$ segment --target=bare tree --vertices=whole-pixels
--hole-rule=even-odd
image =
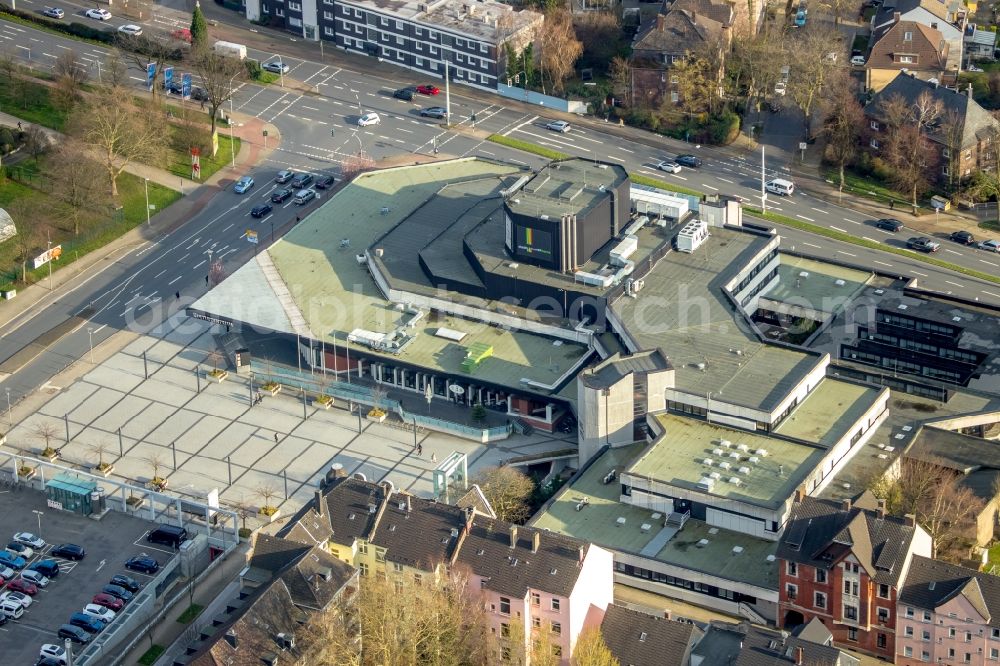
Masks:
[[[609,76],[611,80],[614,94],[626,100],[629,105],[632,105],[631,93],[632,83],[632,77],[631,62],[626,58],[619,56],[615,56],[611,61],[609,69]]]
[[[53,73],[57,79],[61,78],[65,78],[78,87],[86,83],[88,79],[88,72],[86,67],[79,61],[77,53],[72,50],[64,51],[63,50],[57,58],[53,66]]]
[[[546,13],[544,28],[538,38],[540,50],[540,68],[543,74],[543,82],[546,77],[555,93],[563,92],[566,79],[573,73],[575,64],[583,52],[583,45],[576,36],[572,22],[572,16],[566,8],[558,8]]]
[[[620,666],[620,662],[613,655],[607,645],[598,627],[587,627],[578,636],[571,660],[571,666]]]
[[[166,463],[162,453],[158,452],[154,452],[145,458],[145,462],[153,469],[153,477],[150,481],[155,485],[162,485],[166,480],[160,476],[160,470],[164,467]]]
[[[128,85],[128,67],[119,49],[112,49],[105,58],[103,67],[100,74],[102,83],[110,87],[123,87]]]
[[[370,390],[374,409],[385,411],[383,407],[388,394],[388,391],[380,384],[378,384]]]
[[[926,135],[927,129],[939,119],[943,109],[940,101],[925,91],[911,105],[897,94],[882,101],[879,109],[884,119],[886,127],[881,153],[893,171],[892,179],[897,186],[911,195],[912,208],[916,212],[918,196],[924,192],[929,185],[928,174],[932,172],[937,161],[937,151],[933,149]]]
[[[845,180],[845,168],[857,155],[864,119],[863,109],[851,95],[845,94],[850,88],[847,76],[841,75],[830,88],[841,91],[829,101],[829,110],[825,124],[827,142],[825,150],[827,159],[837,166],[839,175],[839,191],[843,191]]]
[[[36,423],[32,431],[35,437],[43,441],[45,445],[42,455],[45,456],[49,455],[55,450],[51,446],[51,441],[59,434],[59,429],[57,425],[47,421]]]
[[[690,116],[711,112],[715,102],[718,98],[717,85],[711,63],[702,57],[693,54],[674,64],[667,72],[672,90],[677,93],[678,100],[676,104],[680,111]],[[668,106],[668,112],[674,106],[669,97],[664,97],[664,104]]]
[[[147,73],[148,67],[153,66],[153,75],[151,91],[154,107],[157,102],[164,69],[169,66],[177,51],[176,47],[166,41],[142,35],[131,35],[123,33],[115,33],[115,45],[124,60],[143,73]]]
[[[32,157],[37,164],[38,158],[48,150],[50,146],[50,140],[48,134],[38,125],[32,124],[23,129],[24,148]]]
[[[961,188],[962,175],[961,168],[962,144],[965,124],[962,115],[953,109],[949,109],[943,113],[938,129],[944,146],[942,150],[942,160],[947,166],[947,173],[949,188],[953,191]]]
[[[614,11],[589,11],[575,17],[574,21],[575,33],[580,42],[587,45],[584,55],[585,66],[597,66],[603,72],[619,53],[622,31],[620,18],[618,13]]]
[[[978,171],[974,174],[971,190],[975,196],[985,199],[995,199],[997,203],[997,222],[1000,223],[1000,130],[992,127],[984,140],[985,146],[980,156],[984,164],[983,169]]]
[[[118,196],[117,179],[132,162],[155,163],[162,154],[166,141],[162,119],[154,110],[136,105],[129,95],[124,97],[115,89],[101,89],[86,104],[79,107],[70,119],[71,134],[78,137],[82,142],[96,153],[107,176],[112,196]]]
[[[236,89],[236,83],[246,77],[246,68],[242,61],[234,57],[219,54],[207,49],[203,49],[194,54],[193,67],[200,77],[207,99],[207,103],[211,120],[211,131],[213,138],[216,134],[219,110],[230,100]],[[213,140],[213,147],[218,144]]]
[[[344,180],[348,180],[360,174],[371,170],[375,168],[375,162],[373,158],[363,151],[345,158],[341,161],[341,176]]]
[[[856,9],[857,5],[853,0],[821,0],[820,7],[826,10],[834,19],[834,25],[838,27],[846,12],[851,9]]]
[[[478,484],[500,520],[516,523],[523,523],[530,515],[530,508],[528,502],[535,488],[535,484],[533,480],[518,469],[508,466],[486,467],[476,474],[472,481]]]
[[[110,451],[111,447],[104,441],[102,440],[91,446],[91,450],[97,455],[97,459],[96,470],[103,472],[107,467],[104,461],[104,455]]]
[[[788,94],[804,115],[807,136],[811,136],[811,127],[816,103],[820,101],[828,81],[837,66],[834,58],[839,49],[836,32],[818,28],[796,30],[796,37],[789,46],[788,51],[796,55],[789,63],[790,71],[788,86]]]
[[[10,51],[6,49],[0,50],[0,72],[2,72],[8,84],[10,84],[14,81],[18,67],[16,58]]]
[[[55,214],[55,219],[64,219],[72,223],[73,234],[79,234],[82,221],[99,210],[102,204],[106,204],[108,197],[101,173],[101,168],[82,144],[73,138],[67,137],[57,148],[54,158],[50,161],[48,205]]]
[[[272,500],[278,496],[278,490],[273,486],[265,483],[260,485],[255,489],[255,493],[260,497],[263,503],[260,510],[264,515],[272,515],[278,508],[272,505]]]
[[[27,264],[34,254],[45,234],[45,226],[40,221],[34,206],[25,198],[16,198],[4,207],[17,226],[17,233],[11,241],[15,246],[18,260],[21,264],[21,280],[26,284],[28,280],[27,275]]]

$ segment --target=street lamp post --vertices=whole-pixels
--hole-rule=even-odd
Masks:
[[[40,537],[41,533],[41,519],[44,514],[44,512],[37,510],[32,510],[32,514],[33,513],[37,516],[38,526],[38,534],[35,535]]]
[[[10,388],[5,388],[6,392],[8,408],[8,418],[9,428],[12,428],[12,418],[11,405],[10,392]]]
[[[230,119],[229,125],[230,133],[230,145],[232,160],[232,165],[235,169],[236,164],[235,159],[235,146],[234,137],[233,120],[231,116]]]
[[[145,200],[146,205],[147,225],[150,225],[150,213],[148,193],[148,178],[144,178],[144,182]]]
[[[93,333],[94,331],[93,327],[88,327],[88,331],[90,352],[90,361],[92,365],[94,364],[93,351]]]

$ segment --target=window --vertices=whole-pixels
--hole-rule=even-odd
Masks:
[[[913,618],[915,613],[915,609],[912,607],[906,607],[905,614],[906,618]]]
[[[557,635],[561,635],[561,623],[552,621],[550,624],[551,626],[551,633]]]
[[[561,657],[562,655],[562,647],[559,645],[552,645],[552,655],[557,657]]]
[[[856,621],[858,618],[857,606],[844,606],[844,618],[848,620]]]
[[[414,31],[414,35],[418,37],[422,37],[423,35],[423,29],[415,26]]]
[[[825,609],[826,607],[826,595],[821,592],[816,592],[814,598],[814,605],[816,608]]]
[[[362,554],[367,554],[368,552],[368,547],[366,543],[363,542],[359,544],[359,552]]]
[[[509,638],[510,634],[510,627],[509,623],[501,623],[500,628],[500,634],[502,638]]]
[[[367,576],[368,574],[368,565],[365,563],[360,563],[359,567],[361,576]]]
[[[848,630],[848,640],[857,642],[857,629],[851,626]]]
[[[533,592],[531,594],[531,605],[534,606],[539,606],[540,604],[540,597],[539,593]]]
[[[921,640],[926,642],[930,641],[930,632],[927,630],[922,630],[922,635]]]
[[[396,36],[395,40],[396,40],[397,45],[402,45],[406,42],[402,36]]]
[[[994,639],[1000,639],[1000,629],[996,628],[993,628],[991,632],[991,637]]]
[[[393,563],[393,566],[394,572],[398,573],[402,572],[403,568],[401,564],[397,563]]]
[[[931,617],[931,613],[932,612],[924,610],[926,611],[923,611],[923,621],[926,622],[930,622],[932,618]]]
[[[288,5],[289,10],[296,11],[301,11],[301,4],[299,3],[293,2],[289,2]]]
[[[881,648],[885,648],[887,645],[887,641],[886,634],[882,633],[877,633],[877,647]]]
[[[561,602],[559,598],[552,597],[551,602],[551,610],[555,612],[560,612]]]
[[[964,663],[970,663],[971,661],[971,653],[964,653]]]
[[[877,595],[879,598],[888,599],[890,598],[890,588],[888,584],[879,584],[878,587]]]
[[[1000,659],[1000,648],[990,648],[989,658],[992,660],[996,660]]]
[[[376,549],[376,560],[379,562],[385,562],[385,550],[383,549]]]
[[[913,39],[913,35],[912,31],[904,31],[904,41],[912,41]]]
[[[532,625],[534,629],[540,629],[541,627],[541,618],[537,617],[533,617],[532,620]]]
[[[908,646],[907,646],[905,647],[904,648],[904,656],[908,657],[912,657],[913,655],[913,651],[912,647]]]
[[[401,21],[397,20],[395,22],[395,26],[396,30],[398,30],[402,31],[403,29],[403,24]]]
[[[904,63],[913,63],[913,57],[911,56],[900,56],[899,61],[899,62]]]
[[[956,634],[956,630],[954,627],[950,627],[949,630],[949,638],[955,638]]]
[[[870,120],[870,128],[874,130],[878,130],[879,129],[879,125],[878,121],[876,121],[872,120],[871,122]]]
[[[942,151],[942,156],[946,158],[950,158],[951,156],[950,149],[945,147]]]
[[[921,660],[925,662],[929,662],[930,660],[930,655],[928,651],[922,651],[921,654]]]
[[[510,599],[506,597],[500,597],[500,613],[504,615],[510,615],[511,606],[510,605]]]
[[[488,53],[488,47],[485,43],[481,43],[480,46],[480,51],[485,54]]]
[[[884,623],[888,623],[889,619],[889,608],[877,607],[877,617],[879,622]]]
[[[679,93],[676,91],[671,91],[670,95],[671,99],[671,102],[675,104],[679,103]]]
[[[797,577],[797,563],[790,561],[786,561],[786,571],[787,575],[793,577]]]
[[[966,632],[965,635],[965,642],[971,642],[972,640],[972,633],[970,632]]]
[[[792,601],[796,600],[797,596],[797,586],[793,584],[786,584],[786,596],[788,600]]]
[[[825,569],[821,569],[817,568],[815,571],[815,579],[817,583],[827,583],[827,573]]]
[[[670,82],[673,85],[677,85],[679,82],[679,77],[676,75],[671,75]]]
[[[904,635],[907,637],[912,638],[914,634],[914,632],[913,627],[910,625],[906,625],[904,631]]]
[[[879,149],[880,147],[879,141],[875,139],[871,139],[869,144],[871,148],[875,149]]]
[[[333,13],[328,11],[323,11],[323,16],[324,20],[333,20],[334,18]]]
[[[858,596],[859,587],[857,586],[859,585],[857,581],[844,580],[844,594],[847,595]]]

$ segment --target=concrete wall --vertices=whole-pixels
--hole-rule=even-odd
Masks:
[[[575,100],[568,100],[543,94],[520,87],[507,85],[500,81],[497,86],[497,92],[502,96],[527,103],[545,107],[559,111],[571,113],[584,114],[587,110],[586,102]]]
[[[633,443],[634,399],[634,384],[632,375],[628,375],[606,391],[610,394],[605,397],[603,388],[588,388],[582,380],[577,383],[578,436],[581,462],[587,460],[606,444],[616,447]]]

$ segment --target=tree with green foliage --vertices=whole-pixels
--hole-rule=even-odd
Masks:
[[[192,18],[190,28],[192,49],[195,50],[206,48],[208,43],[208,30],[207,23],[200,7],[200,2],[196,2],[195,7],[192,13]]]

